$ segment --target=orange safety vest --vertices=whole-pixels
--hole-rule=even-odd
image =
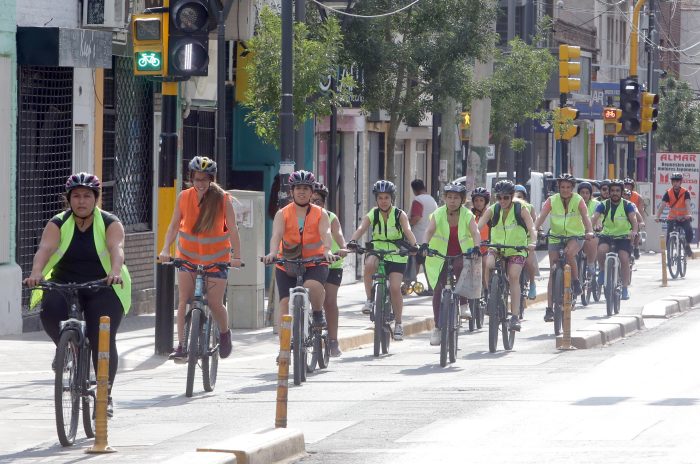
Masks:
[[[490,228],[488,224],[480,230],[480,236],[482,241],[488,241],[490,236]],[[475,220],[477,224],[481,217],[482,213],[478,212],[475,208],[472,208],[472,211],[475,216]],[[485,246],[480,246],[480,250],[483,256],[486,254],[489,248]]]
[[[642,204],[642,200],[641,196],[638,192],[634,191],[631,191],[630,197],[629,201],[630,201],[635,204],[640,212],[641,212]]]
[[[303,227],[303,231],[300,231],[296,211],[296,204],[292,202],[286,206],[281,210],[284,220],[284,233],[278,253],[279,258],[285,256],[285,249],[288,254],[295,254],[295,248],[301,247],[301,258],[306,258],[316,256],[322,256],[324,252],[321,236],[319,229],[323,209],[316,205],[310,204],[307,210],[306,216]],[[307,264],[306,267],[315,266],[312,264]],[[284,267],[278,265],[281,270]]]
[[[229,199],[228,193],[224,197],[220,211],[216,217],[211,230],[194,234],[192,230],[199,216],[200,210],[198,195],[194,187],[182,191],[178,207],[181,213],[177,244],[177,257],[197,264],[226,263],[230,262],[230,252],[231,246],[228,228],[225,220],[226,203]],[[209,272],[216,272],[215,269]]]
[[[673,187],[667,191],[669,198],[669,209],[668,219],[675,219],[679,217],[683,217],[689,215],[690,213],[688,205],[686,204],[685,195],[687,190],[681,187],[677,198],[675,194]]]

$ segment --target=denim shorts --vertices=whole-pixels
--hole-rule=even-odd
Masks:
[[[206,277],[209,278],[223,279],[227,279],[228,275],[228,270],[212,269],[206,273]],[[196,274],[196,271],[183,266],[179,270],[179,272],[185,272],[193,274]]]

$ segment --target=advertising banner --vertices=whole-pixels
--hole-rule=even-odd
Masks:
[[[690,205],[691,214],[693,217],[694,241],[697,242],[698,238],[698,195],[700,187],[700,154],[696,153],[674,153],[660,152],[656,154],[655,189],[654,212],[667,190],[671,188],[670,175],[674,172],[681,172],[683,175],[683,182],[682,187],[688,190],[691,196]],[[667,207],[661,218],[665,218],[669,212]]]

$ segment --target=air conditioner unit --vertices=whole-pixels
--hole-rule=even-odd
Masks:
[[[128,0],[83,0],[83,19],[82,23],[83,27],[88,28],[121,29],[126,27],[126,22],[128,15]]]

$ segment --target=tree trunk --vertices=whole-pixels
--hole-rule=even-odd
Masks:
[[[394,151],[397,132],[402,119],[401,104],[401,97],[404,91],[404,83],[406,79],[406,71],[405,64],[401,63],[397,71],[396,85],[389,109],[390,115],[390,121],[387,135],[385,179],[390,181],[396,183]]]
[[[469,151],[467,163],[467,189],[470,191],[479,186],[485,186],[488,161],[490,120],[491,114],[491,102],[490,98],[481,99],[473,101],[471,107],[471,118]],[[474,68],[474,78],[475,82],[487,80],[493,73],[493,58],[486,62],[476,62]],[[495,23],[492,28],[495,32]]]
[[[457,109],[457,103],[455,99],[449,97],[445,99],[444,111],[442,115],[442,127],[440,149],[440,157],[441,161],[447,161],[447,178],[441,180],[444,182],[450,182],[454,176],[454,170],[455,150],[456,142],[455,138],[456,126],[456,120],[455,116]]]

